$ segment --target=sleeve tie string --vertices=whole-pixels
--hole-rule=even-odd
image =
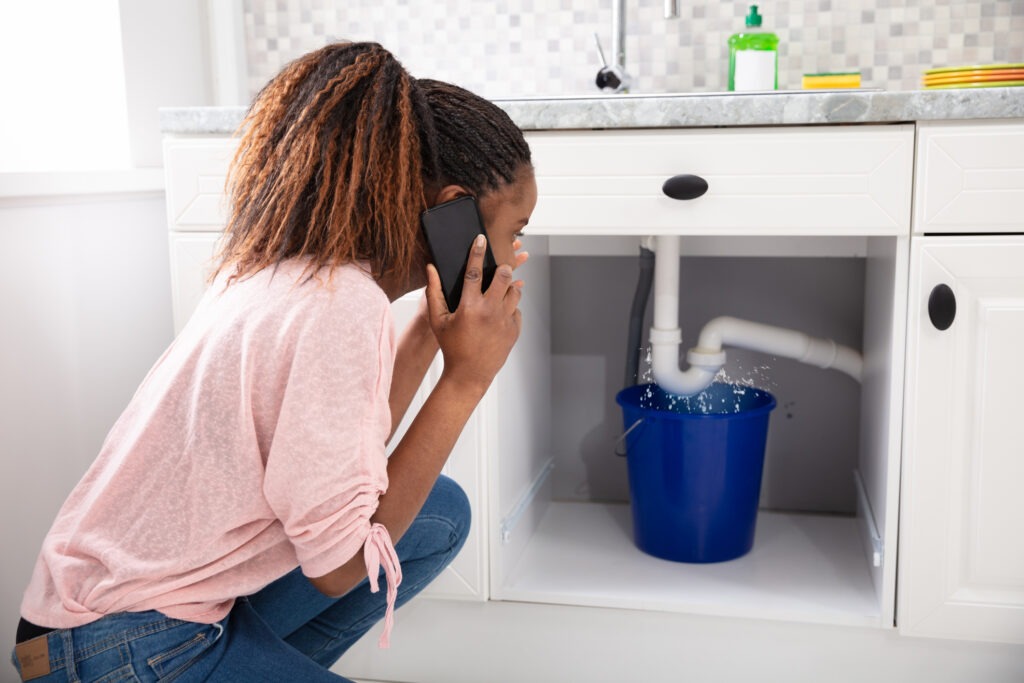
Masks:
[[[397,589],[402,580],[401,566],[389,533],[382,524],[373,523],[364,545],[364,557],[371,593],[379,592],[378,574],[382,566],[384,570],[387,588],[386,595],[387,604],[384,622],[384,629],[378,643],[380,648],[390,648],[390,636],[394,622],[394,613]]]

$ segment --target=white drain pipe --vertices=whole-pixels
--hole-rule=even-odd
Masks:
[[[698,349],[719,349],[723,346],[734,346],[758,351],[775,356],[790,358],[825,369],[834,368],[861,382],[862,358],[858,352],[828,339],[815,338],[798,331],[723,316],[708,322],[701,331],[698,342]]]
[[[655,382],[663,389],[676,394],[689,395],[699,393],[709,386],[718,372],[725,363],[725,354],[720,350],[709,355],[695,354],[693,349],[687,357],[691,367],[685,372],[679,368],[679,349],[682,340],[678,320],[680,237],[672,235],[655,237],[654,307],[653,324],[649,336],[651,351],[652,370]]]
[[[794,359],[823,368],[835,368],[860,381],[863,365],[861,355],[856,351],[830,340],[814,338],[798,331],[727,317],[716,318],[706,324],[700,334],[697,346],[689,350],[687,357],[690,367],[685,373],[679,367],[679,350],[681,339],[678,317],[680,238],[676,236],[657,236],[655,240],[654,318],[649,337],[654,380],[663,390],[682,395],[696,394],[707,388],[727,359],[722,347],[728,345]]]

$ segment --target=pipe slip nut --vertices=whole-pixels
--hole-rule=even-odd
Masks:
[[[690,365],[705,368],[717,370],[724,366],[726,362],[726,352],[722,350],[703,349],[698,347],[694,347],[687,352],[687,360]]]
[[[673,344],[678,345],[682,342],[681,329],[679,328],[665,329],[652,327],[649,332],[648,340],[652,345]]]

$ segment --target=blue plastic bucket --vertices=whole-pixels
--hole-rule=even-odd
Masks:
[[[771,394],[761,389],[717,382],[700,394],[686,398],[665,392],[653,384],[636,385],[620,392],[615,398],[623,413],[635,546],[655,557],[682,562],[705,563],[734,559],[748,553],[753,545],[769,418],[777,402]]]

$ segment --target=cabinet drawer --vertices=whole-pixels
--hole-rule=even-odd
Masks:
[[[212,137],[192,139],[167,138],[164,142],[164,159],[166,178],[166,195],[169,227],[173,230],[190,231],[222,231],[227,223],[228,205],[225,193],[225,183],[230,162],[237,146],[237,139],[227,137]]]
[[[1024,123],[964,123],[920,124],[918,140],[918,167],[919,181],[916,188],[914,226],[915,233],[947,233],[1024,232]]]
[[[914,129],[912,125],[709,130],[682,130],[529,132],[540,197],[529,228],[531,234],[601,235],[642,234],[726,235],[884,235],[909,234]],[[681,174],[699,175],[708,182],[708,191],[697,199],[680,201],[667,197],[661,189],[666,178]]]

